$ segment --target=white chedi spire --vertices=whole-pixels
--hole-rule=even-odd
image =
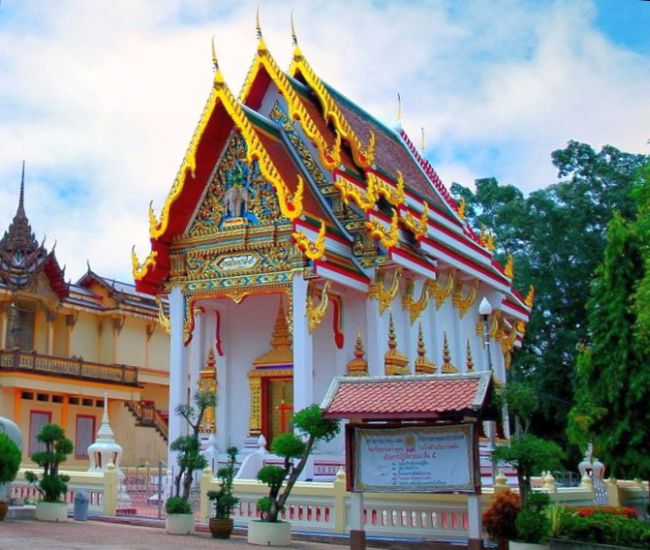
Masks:
[[[110,425],[108,413],[108,394],[104,392],[104,408],[102,422],[97,432],[97,437],[94,443],[89,446],[87,452],[89,457],[90,463],[89,471],[103,471],[107,468],[108,464],[114,464],[119,469],[121,458],[123,453],[123,449],[119,444],[115,442],[114,433]]]

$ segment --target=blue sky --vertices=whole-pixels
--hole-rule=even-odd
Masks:
[[[650,3],[637,0],[487,0],[375,1],[367,0],[297,1],[268,0],[260,6],[265,40],[281,67],[290,62],[289,14],[293,11],[302,49],[321,77],[388,125],[395,125],[397,92],[402,96],[403,125],[416,143],[425,128],[426,153],[447,185],[456,180],[470,186],[475,178],[493,176],[529,191],[556,181],[549,154],[573,138],[599,147],[607,143],[628,151],[650,153]],[[0,7],[0,226],[7,227],[15,210],[21,160],[27,160],[27,209],[36,235],[57,242],[57,254],[73,279],[83,274],[87,259],[99,273],[124,279],[130,278],[130,248],[134,243],[142,257],[148,249],[147,210],[150,199],[158,211],[170,189],[211,85],[210,38],[215,35],[221,65],[231,89],[237,94],[255,52],[255,1],[207,0],[111,1],[60,0],[56,2],[4,0]]]

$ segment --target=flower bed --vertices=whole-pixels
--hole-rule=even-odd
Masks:
[[[594,506],[592,507],[566,507],[569,509],[577,512],[578,515],[582,517],[588,517],[597,514],[608,514],[627,517],[636,519],[638,517],[636,510],[630,507],[616,506]]]

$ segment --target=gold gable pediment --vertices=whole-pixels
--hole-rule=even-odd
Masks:
[[[247,145],[241,133],[233,131],[227,141],[223,152],[217,163],[217,167],[208,185],[204,196],[186,233],[184,238],[219,238],[219,232],[225,229],[240,229],[245,226],[257,226],[272,225],[282,218],[275,189],[262,175],[257,161],[247,162]]]

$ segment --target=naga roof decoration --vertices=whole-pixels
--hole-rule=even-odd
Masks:
[[[171,248],[188,239],[193,243],[235,242],[228,236],[208,228],[223,229],[224,190],[228,187],[218,180],[221,162],[233,147],[238,151],[241,169],[260,186],[269,185],[279,209],[278,216],[266,222],[289,229],[288,238],[292,239],[299,258],[312,269],[313,274],[363,292],[374,289],[375,270],[400,268],[433,281],[422,295],[436,300],[436,306],[454,293],[459,304],[469,304],[481,284],[506,296],[497,307],[513,320],[519,334],[521,323],[527,323],[532,305],[532,294],[525,298],[512,288],[512,270],[494,260],[494,237],[484,230],[478,236],[464,218],[464,206],[453,199],[429,162],[424,159],[403,129],[390,129],[320,79],[300,49],[292,23],[293,57],[289,70],[285,73],[273,58],[263,38],[258,17],[256,52],[237,100],[232,94],[220,72],[213,47],[214,85],[159,219],[150,212],[151,253],[141,264],[133,251],[133,272],[138,290],[153,294],[164,294],[172,267]],[[230,165],[231,177],[242,179]],[[413,322],[418,316],[414,297]],[[443,283],[434,281],[441,271]],[[464,278],[465,288],[458,288]]]
[[[45,248],[44,244],[37,241],[25,212],[24,203],[24,185],[25,165],[23,161],[18,207],[12,222],[0,241],[0,288],[5,288],[9,290],[18,290],[34,284],[40,273],[45,273],[52,289],[61,300],[69,294],[68,284],[64,280],[64,270],[60,266],[56,258],[54,248],[50,252]]]

